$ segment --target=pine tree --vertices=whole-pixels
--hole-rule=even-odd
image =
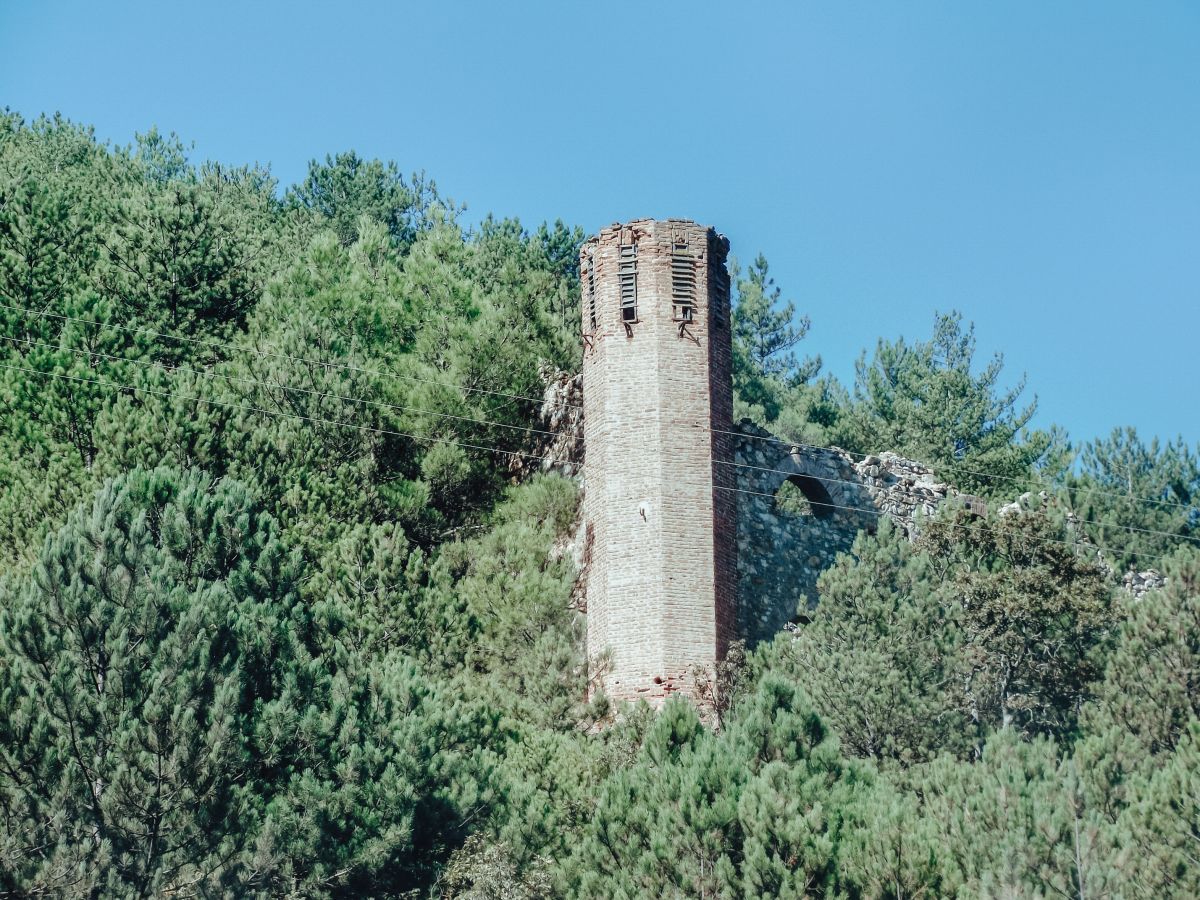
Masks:
[[[1089,706],[1085,718],[1092,731],[1101,732],[1113,727],[1134,738],[1147,754],[1156,754],[1172,751],[1182,739],[1190,721],[1200,715],[1200,551],[1182,547],[1166,560],[1167,586],[1138,600],[1130,597],[1124,600],[1125,612],[1094,703]]]
[[[362,217],[384,227],[395,246],[405,250],[429,224],[430,211],[433,206],[453,207],[450,203],[439,196],[436,185],[422,173],[414,174],[408,181],[401,175],[395,163],[362,159],[353,150],[326,157],[324,162],[310,161],[305,181],[288,191],[287,203],[295,209],[304,211],[315,217],[315,228],[332,230],[342,244],[348,246],[359,240]]]
[[[158,358],[169,363],[213,359],[211,340],[226,340],[235,334],[261,293],[269,268],[279,252],[274,183],[264,171],[249,168],[231,169],[208,163],[196,170],[188,164],[177,139],[169,141],[154,132],[140,137],[137,151],[124,164],[115,183],[117,208],[102,229],[103,265],[96,268],[95,288],[116,303],[124,322],[171,335],[174,340],[163,340],[157,347]]]
[[[1058,747],[1049,739],[1022,740],[1008,728],[990,737],[978,761],[969,763],[942,758],[917,772],[914,786],[922,800],[922,814],[940,828],[941,890],[950,896],[1089,896],[1122,895],[1129,859],[1113,826],[1085,802],[1071,759],[1061,760]]]
[[[836,419],[842,399],[836,385],[828,378],[816,382],[822,364],[819,356],[798,360],[792,349],[808,334],[811,323],[807,317],[797,318],[794,303],[783,301],[782,291],[770,277],[767,260],[760,253],[742,278],[735,262],[731,267],[731,278],[736,288],[733,304],[733,375],[737,417],[747,417],[797,440],[824,441],[824,429]]]
[[[1065,523],[1038,509],[980,520],[964,508],[929,523],[921,542],[931,559],[951,561],[936,577],[951,579],[963,636],[959,675],[964,712],[986,729],[1014,729],[1025,734],[1067,735],[1073,732],[1080,711],[1102,669],[1104,653],[1116,621],[1115,594],[1106,574],[1084,546],[1074,546]]]
[[[632,766],[616,771],[600,786],[598,806],[566,871],[571,894],[579,896],[631,897],[652,895],[809,897],[830,895],[834,887],[837,849],[844,815],[855,800],[854,778],[841,759],[837,741],[795,687],[778,678],[766,677],[742,706],[736,720],[719,737],[704,729],[691,706],[676,699],[668,702],[651,727]]]
[[[955,598],[940,586],[928,557],[916,550],[903,534],[885,520],[876,537],[860,534],[849,554],[840,557],[819,579],[819,602],[807,623],[799,626],[794,636],[780,636],[767,654],[778,659],[766,663],[772,671],[787,672],[817,703],[823,717],[839,735],[847,752],[858,757],[916,762],[946,750],[966,754],[974,744],[980,726],[963,711],[958,691],[963,636]]]
[[[1130,567],[1153,568],[1173,548],[1181,544],[1200,547],[1200,458],[1180,440],[1160,444],[1157,437],[1144,444],[1133,428],[1115,429],[1108,438],[1092,440],[1080,453],[1080,473],[1067,481],[1071,506],[1086,523],[1089,536],[1112,555],[1112,563],[1123,572]]]
[[[1193,897],[1200,894],[1200,855],[1196,850],[1200,835],[1200,720],[1192,718],[1187,723],[1173,752],[1161,760],[1157,770],[1134,789],[1135,796],[1122,822],[1128,829],[1128,847],[1139,856],[1129,867],[1130,881],[1136,886],[1138,895],[1149,897]]]
[[[847,414],[841,418],[833,438],[842,446],[861,453],[876,453],[886,449],[920,459],[958,487],[991,496],[1011,496],[1021,493],[1052,445],[1049,434],[1027,430],[1036,410],[1036,398],[1023,408],[1017,404],[1025,386],[1024,379],[1008,390],[999,387],[1004,358],[997,353],[979,373],[974,372],[975,340],[973,325],[964,328],[959,313],[938,315],[931,340],[908,343],[902,338],[894,342],[880,341],[870,362],[864,354],[857,363],[853,399]],[[980,471],[994,478],[980,477]]]
[[[262,813],[259,784],[272,760],[257,756],[256,731],[271,708],[286,703],[285,671],[307,662],[297,657],[294,572],[269,520],[261,516],[242,486],[162,471],[134,473],[106,484],[91,507],[81,507],[44,547],[34,573],[4,584],[0,616],[0,691],[7,714],[0,725],[0,801],[5,811],[4,856],[14,890],[134,895],[203,884],[215,888],[236,881],[237,855]]]

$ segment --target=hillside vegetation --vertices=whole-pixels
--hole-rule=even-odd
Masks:
[[[431,180],[349,152],[311,163],[304,182],[281,189],[265,170],[190,163],[178,141],[153,132],[120,149],[67,121],[3,115],[0,132],[0,896],[591,897],[1186,897],[1200,895],[1200,474],[1195,450],[1122,430],[1079,447],[1059,430],[1035,431],[1022,383],[1006,388],[1001,359],[977,361],[972,330],[954,314],[936,316],[928,340],[881,340],[846,387],[795,354],[806,329],[758,259],[734,275],[737,412],[793,440],[907,454],[998,507],[1026,493],[1021,510],[979,521],[949,508],[912,543],[889,526],[859,540],[820,580],[820,603],[803,626],[722,666],[716,726],[679,699],[657,714],[588,700],[582,617],[572,599],[577,483],[539,471],[541,366],[578,371],[578,229],[489,218],[473,228]],[[1152,568],[1167,579],[1139,600],[1119,587],[1125,570]]]

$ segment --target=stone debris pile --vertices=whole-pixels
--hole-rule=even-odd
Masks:
[[[979,502],[975,498],[961,494],[951,486],[938,480],[931,469],[915,461],[890,452],[886,452],[876,455],[869,455],[852,465],[876,509],[902,527],[911,539],[918,533],[920,519],[934,514],[941,504],[951,498],[962,498],[974,506]],[[850,456],[835,447],[830,451]]]
[[[1141,600],[1147,594],[1153,591],[1161,589],[1166,585],[1166,578],[1156,570],[1151,569],[1142,572],[1132,571],[1126,572],[1123,577],[1123,588],[1134,596],[1135,600]]]

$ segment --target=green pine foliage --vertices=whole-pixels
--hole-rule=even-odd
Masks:
[[[1161,444],[1156,437],[1146,445],[1132,428],[1115,429],[1108,438],[1094,440],[1083,447],[1078,471],[1067,484],[1072,506],[1089,522],[1088,531],[1096,543],[1107,548],[1114,566],[1152,568],[1178,544],[1200,546],[1200,459],[1181,439]]]
[[[860,535],[850,554],[842,556],[819,580],[820,600],[809,621],[798,629],[793,640],[778,640],[765,653],[761,665],[784,672],[817,700],[821,715],[841,737],[843,752],[860,758],[911,763],[945,752],[969,755],[980,732],[980,723],[969,715],[960,696],[965,642],[960,604],[928,554],[922,553],[887,523],[876,536]]]
[[[897,450],[931,465],[940,477],[994,501],[988,517],[946,507],[911,539],[884,522],[820,577],[818,604],[796,628],[721,665],[712,719],[678,697],[658,713],[589,695],[577,558],[584,553],[577,482],[539,471],[541,367],[578,370],[578,228],[487,217],[471,227],[428,177],[346,151],[313,163],[301,184],[280,188],[265,170],[193,163],[180,139],[152,131],[119,148],[59,116],[30,122],[5,111],[0,123],[0,888],[3,896],[456,897],[1190,897],[1199,894],[1200,562],[1196,450],[1119,430],[1076,451],[1058,431],[1033,431],[1021,380],[1005,389],[1000,357],[977,366],[973,330],[956,315],[938,316],[930,340],[882,340],[849,391],[797,352],[808,330],[760,257],[733,278],[736,410],[789,439],[862,451]],[[1162,573],[1166,584],[1136,600],[1118,589],[1127,567]]]
[[[232,836],[247,831],[262,810],[251,788],[273,761],[259,755],[255,734],[276,718],[298,713],[286,668],[305,664],[303,615],[294,602],[296,573],[270,522],[254,508],[243,486],[161,471],[134,473],[105,485],[90,508],[79,507],[42,549],[33,573],[6,581],[3,591],[3,749],[4,858],[16,888],[67,894],[109,890],[117,894],[143,885],[154,892],[197,878],[221,882]]]
[[[793,350],[807,336],[811,323],[807,318],[796,319],[794,302],[783,300],[783,293],[770,276],[768,261],[760,253],[743,276],[735,260],[731,264],[731,279],[735,288],[733,302],[733,362],[735,397],[735,419],[748,418],[792,440],[824,445],[829,442],[832,429],[838,421],[846,401],[845,390],[831,377],[819,377],[822,363],[819,356],[799,359]]]
[[[960,488],[991,496],[1012,496],[1027,488],[1035,465],[1045,460],[1053,442],[1049,434],[1028,428],[1036,409],[1036,399],[1022,407],[1020,398],[1025,386],[1023,377],[1012,388],[1001,388],[1003,357],[997,354],[980,371],[976,371],[974,327],[964,326],[958,313],[937,315],[929,341],[881,340],[869,362],[865,352],[857,364],[853,395],[833,435],[836,443],[854,452],[877,453],[887,449],[924,461]]]
[[[837,740],[791,683],[767,676],[745,703],[737,722],[717,736],[703,726],[690,704],[676,700],[669,702],[648,731],[633,761],[600,784],[594,815],[567,866],[567,888],[574,895],[589,897],[634,897],[665,893],[681,896],[764,896],[801,897],[825,894],[835,883],[835,853],[846,808],[854,802],[859,777],[840,755]]]
[[[1093,705],[1086,711],[1090,722],[1097,733],[1113,728],[1135,740],[1148,755],[1176,749],[1193,721],[1200,719],[1200,551],[1184,547],[1167,559],[1163,567],[1168,579],[1165,587],[1139,600],[1125,599],[1126,608]]]
[[[1102,671],[1101,663],[1117,621],[1113,587],[1100,563],[1074,542],[1066,523],[1036,508],[1024,513],[994,516],[984,523],[965,510],[955,510],[928,525],[920,545],[941,570],[939,580],[949,584],[963,649],[956,671],[961,708],[977,723],[990,730],[1011,728],[1022,734],[1066,736],[1073,733],[1081,707]]]

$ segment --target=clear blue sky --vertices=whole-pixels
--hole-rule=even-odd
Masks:
[[[0,101],[28,116],[57,110],[121,144],[153,125],[194,142],[196,158],[267,163],[284,184],[301,178],[309,158],[348,148],[427,172],[476,219],[489,210],[533,224],[558,217],[591,231],[611,221],[640,216],[687,216],[717,226],[743,260],[763,251],[783,289],[814,322],[808,344],[843,381],[852,377],[854,358],[880,336],[927,337],[935,310],[958,309],[976,323],[981,351],[1003,350],[1011,380],[1024,371],[1040,400],[1039,424],[1061,423],[1077,442],[1129,423],[1145,436],[1200,438],[1200,3],[731,3],[539,3],[79,2],[0,0]]]

